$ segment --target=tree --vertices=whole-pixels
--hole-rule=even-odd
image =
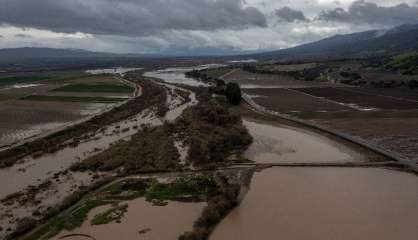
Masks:
[[[226,97],[229,102],[230,103],[234,105],[240,105],[242,96],[240,86],[236,83],[228,83],[226,89]]]

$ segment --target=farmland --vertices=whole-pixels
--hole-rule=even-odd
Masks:
[[[134,90],[131,86],[125,85],[111,75],[89,76],[79,72],[69,71],[67,72],[18,73],[13,75],[0,77],[1,82],[0,95],[0,114],[1,118],[0,135],[0,147],[5,147],[18,143],[23,140],[37,136],[92,116],[112,107],[114,104],[118,104],[131,98]]]
[[[94,93],[98,92],[117,93],[130,93],[134,91],[135,90],[131,87],[126,85],[120,84],[70,84],[54,90],[54,91],[63,92],[85,92]]]
[[[307,71],[305,69],[319,64],[308,64],[286,66],[283,62],[278,65],[257,66],[257,69],[269,69],[273,71],[268,73],[263,72],[259,73],[247,72],[241,69],[237,69],[226,75],[225,80],[239,83],[247,95],[257,104],[269,110],[288,115],[327,127],[362,139],[399,154],[407,158],[418,160],[418,125],[415,124],[418,117],[418,90],[409,88],[406,82],[415,76],[406,76],[376,68],[363,70],[361,62],[343,62],[331,63],[318,63],[333,69],[330,73],[326,69],[324,74],[320,74],[317,79],[307,81],[282,72],[285,71]],[[362,77],[358,82],[363,82],[361,86],[353,86],[354,81],[339,77],[340,72],[353,72]],[[378,87],[380,82],[387,83],[385,87]],[[274,70],[281,71],[275,74]]]

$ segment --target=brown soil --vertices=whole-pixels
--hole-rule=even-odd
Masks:
[[[355,104],[364,107],[384,109],[414,109],[418,108],[418,102],[413,102],[400,99],[391,98],[383,96],[361,93],[360,91],[335,88],[306,88],[302,89],[300,88],[296,90],[315,96],[320,97],[347,104]]]
[[[256,103],[265,107],[271,110],[280,112],[303,111],[337,111],[350,110],[350,108],[341,105],[317,98],[309,96],[305,94],[296,92],[291,90],[279,88],[269,89],[245,89],[244,92],[248,94],[258,96],[253,98]]]
[[[399,153],[409,158],[418,160],[418,118],[347,118],[343,119],[321,120],[315,120],[321,124],[330,127],[349,134],[360,137],[366,140],[374,142],[386,148]]]
[[[288,88],[295,87],[316,87],[335,86],[332,84],[297,80],[290,76],[275,74],[276,75],[264,74],[257,74],[246,72],[241,70],[237,70],[231,74],[226,77],[226,80],[236,82],[240,84],[244,87],[249,84],[252,85],[256,85],[282,87],[290,87]]]

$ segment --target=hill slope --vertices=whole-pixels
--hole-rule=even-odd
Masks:
[[[418,25],[403,25],[401,26],[387,30],[375,30],[363,32],[344,35],[338,35],[315,42],[302,45],[292,48],[286,49],[254,55],[254,57],[265,58],[299,59],[308,58],[330,58],[353,57],[366,57],[384,55],[391,55],[407,51],[418,49]]]

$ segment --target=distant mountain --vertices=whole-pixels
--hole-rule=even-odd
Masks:
[[[264,58],[295,59],[318,58],[331,58],[366,57],[386,55],[391,55],[418,49],[418,25],[403,25],[387,30],[375,30],[343,35],[336,35],[316,42],[305,44],[292,48],[269,52],[254,55],[253,57]]]
[[[0,59],[8,59],[6,60],[15,59],[25,59],[48,58],[82,58],[103,57],[110,57],[117,56],[117,54],[102,53],[76,49],[65,49],[43,48],[36,48],[26,47],[24,48],[16,48],[0,49]]]

